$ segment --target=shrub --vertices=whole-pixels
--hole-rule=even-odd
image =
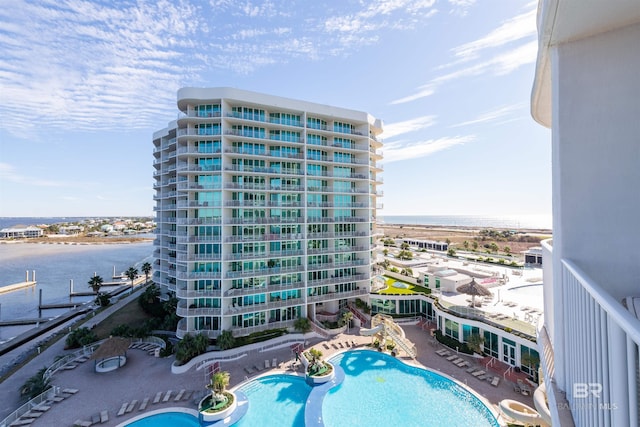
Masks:
[[[79,328],[71,332],[66,339],[65,344],[65,349],[72,349],[81,347],[92,343],[97,341],[98,339],[94,332],[84,326],[83,328]]]
[[[20,389],[21,398],[31,399],[39,395],[45,391],[50,388],[49,380],[45,376],[46,368],[41,368],[36,374],[31,377],[24,383]]]
[[[459,352],[472,355],[473,351],[468,347],[466,343],[460,342],[453,338],[443,335],[440,330],[436,330],[434,334],[437,340],[443,344],[453,349],[457,348]]]

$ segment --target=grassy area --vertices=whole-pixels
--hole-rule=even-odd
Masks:
[[[388,287],[377,292],[378,294],[405,295],[413,295],[418,293],[429,294],[431,293],[430,289],[422,286],[412,284],[404,281],[391,278],[385,276],[385,283]],[[397,282],[402,283],[408,286],[406,288],[402,287],[393,287],[393,283]]]
[[[146,320],[152,317],[145,313],[139,305],[137,298],[136,298],[118,310],[96,326],[93,331],[95,332],[99,339],[108,338],[114,327],[122,324],[126,324],[132,327],[138,327]]]

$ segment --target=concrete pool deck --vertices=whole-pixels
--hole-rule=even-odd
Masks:
[[[131,349],[127,353],[127,364],[118,370],[107,373],[95,373],[92,361],[88,361],[71,370],[62,370],[55,374],[52,382],[61,389],[78,389],[77,393],[70,395],[59,402],[52,404],[50,409],[32,422],[32,426],[72,426],[76,420],[89,421],[106,410],[109,420],[98,425],[107,427],[114,426],[142,413],[175,407],[196,409],[197,402],[207,393],[205,385],[208,381],[205,372],[192,369],[184,374],[171,374],[171,365],[174,358],[156,358],[141,350]],[[484,398],[495,410],[499,401],[507,398],[533,406],[532,397],[515,393],[511,382],[502,379],[496,388],[485,380],[480,380],[435,353],[444,346],[433,341],[429,333],[417,325],[402,325],[408,339],[415,343],[419,353],[416,361],[402,357],[405,361],[435,370],[466,384]],[[269,373],[286,373],[302,375],[302,369],[289,347],[261,353],[257,351],[248,352],[247,356],[235,361],[221,363],[221,369],[230,372],[230,389],[249,379]],[[357,335],[358,329],[353,328],[349,334],[341,334],[330,340],[313,339],[306,348],[313,346],[322,351],[325,358],[346,350],[365,348],[372,338]],[[271,362],[274,357],[278,360],[277,369],[263,370],[249,377],[245,371],[245,367],[264,366],[265,359]],[[460,357],[474,364],[473,358],[461,354]],[[142,411],[140,407],[146,399],[147,403]],[[356,342],[356,347],[344,344]],[[118,415],[124,406],[124,415]],[[181,399],[175,400],[182,391]]]

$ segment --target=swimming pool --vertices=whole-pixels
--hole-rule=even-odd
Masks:
[[[474,395],[456,383],[434,372],[407,365],[388,355],[367,350],[345,352],[329,360],[344,370],[345,378],[342,384],[330,390],[323,401],[322,414],[325,427],[335,427],[349,425],[367,425],[371,426],[396,425],[405,427],[452,426],[499,427],[498,423],[487,407]]]
[[[399,425],[405,427],[455,426],[500,427],[494,415],[475,395],[453,381],[431,371],[407,365],[389,355],[368,350],[357,350],[343,353],[328,359],[334,366],[344,372],[343,382],[332,388],[323,396],[311,396],[309,407],[305,404],[311,393],[323,392],[309,386],[303,377],[281,374],[264,376],[250,381],[237,389],[245,395],[249,403],[246,413],[233,427],[305,427],[305,412],[312,411],[309,418],[326,427],[336,427],[360,425],[377,426]],[[127,427],[199,427],[198,419],[188,414],[170,412],[151,416],[127,425]]]
[[[200,427],[200,423],[197,417],[194,416],[187,413],[177,412],[163,412],[143,418],[126,425],[128,427]]]
[[[297,377],[289,375],[269,375],[254,380],[239,388],[249,399],[248,411],[233,427],[251,427],[255,426],[268,427],[305,427],[304,421],[305,403],[309,394],[312,390],[302,377]]]
[[[360,425],[379,426],[383,425],[422,426],[456,426],[499,427],[496,419],[485,405],[474,395],[456,383],[434,372],[407,365],[389,355],[367,350],[344,352],[328,360],[344,371],[344,381],[325,395],[321,410],[322,421],[325,427],[341,427],[347,425]],[[249,399],[248,412],[234,427],[246,427],[258,425],[266,427],[305,427],[305,403],[312,389],[302,378],[288,375],[272,375],[259,378],[239,388]]]

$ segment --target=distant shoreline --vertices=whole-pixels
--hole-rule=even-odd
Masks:
[[[82,237],[69,239],[65,238],[54,238],[50,239],[45,237],[46,238],[30,238],[6,240],[0,240],[0,244],[31,244],[54,245],[104,245],[125,244],[146,243],[155,240],[151,238],[86,238]]]
[[[462,232],[460,231],[474,232],[478,232],[483,229],[505,231],[513,231],[517,234],[552,234],[552,230],[544,228],[518,228],[516,229],[508,227],[484,226],[458,225],[445,225],[425,224],[385,222],[386,223],[378,223],[376,227],[383,228],[421,229],[434,230],[448,230]]]

